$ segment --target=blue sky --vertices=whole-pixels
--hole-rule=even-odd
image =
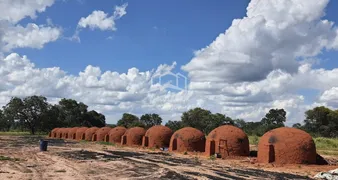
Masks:
[[[337,67],[338,32],[335,24],[338,20],[336,9],[338,2],[331,0],[311,0],[302,2],[294,1],[274,1],[266,2],[258,0],[221,1],[187,0],[183,1],[131,0],[102,0],[98,1],[80,0],[48,0],[41,2],[35,0],[25,4],[19,1],[5,0],[0,5],[3,13],[0,19],[0,26],[7,27],[2,31],[9,40],[0,43],[0,57],[24,65],[16,67],[8,66],[13,73],[4,75],[11,78],[21,75],[27,77],[24,82],[14,81],[10,78],[2,80],[7,86],[0,93],[3,105],[10,96],[39,94],[48,96],[50,101],[54,102],[63,97],[72,98],[89,104],[90,108],[96,109],[104,113],[114,123],[123,112],[138,113],[154,111],[164,116],[166,120],[179,118],[180,114],[189,108],[198,106],[247,120],[257,121],[271,108],[285,108],[292,122],[302,122],[304,111],[318,105],[325,105],[331,108],[338,108],[338,97],[334,96],[338,86],[335,82]],[[188,91],[179,91],[164,89],[149,84],[149,77],[155,77],[155,70],[159,74],[169,71],[182,73],[188,77],[189,87]],[[80,27],[81,18],[88,18],[97,10],[112,16],[116,7],[126,5],[125,14],[113,20],[115,30],[98,28],[100,21],[86,23],[92,25],[96,28]],[[36,25],[35,36],[30,35],[32,29],[26,27],[28,23]],[[245,62],[245,55],[255,53],[250,63]],[[78,32],[80,41],[69,40]],[[239,19],[239,24],[232,24],[235,19]],[[35,80],[36,75],[44,78]],[[35,67],[31,68],[29,63],[34,63]],[[29,62],[24,61],[24,56],[28,58]],[[50,85],[43,88],[39,85]],[[48,18],[52,24],[46,22]],[[194,54],[195,50],[201,53]]]

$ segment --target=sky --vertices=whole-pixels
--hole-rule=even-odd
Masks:
[[[62,98],[70,98],[86,103],[90,108],[105,114],[107,123],[116,123],[124,113],[132,113],[139,116],[146,113],[160,113],[165,123],[169,120],[179,120],[183,112],[195,107],[200,107],[235,118],[240,118],[246,121],[259,121],[272,108],[284,108],[287,113],[287,126],[303,122],[305,110],[323,105],[338,110],[338,31],[337,27],[338,15],[335,9],[338,5],[338,1],[320,0],[257,0],[221,1],[191,0],[180,1],[134,0],[102,0],[98,1],[82,0],[1,0],[0,5],[0,105],[6,105],[12,96],[23,97],[37,95],[47,96],[49,103],[56,103]]]

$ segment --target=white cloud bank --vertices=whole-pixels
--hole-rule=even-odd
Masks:
[[[243,118],[248,121],[259,121],[270,108],[284,108],[288,114],[288,125],[302,121],[304,117],[304,111],[317,105],[327,105],[334,108],[338,108],[338,68],[330,70],[312,68],[311,59],[315,59],[324,49],[336,50],[338,46],[337,29],[333,22],[323,19],[328,0],[289,0],[279,1],[275,0],[267,1],[252,0],[247,9],[247,16],[242,19],[236,19],[226,31],[222,33],[208,46],[196,52],[194,58],[181,68],[189,73],[190,82],[188,91],[169,92],[159,84],[152,84],[151,79],[174,69],[177,64],[167,65],[161,65],[155,70],[141,72],[136,68],[131,68],[125,73],[121,73],[108,71],[102,72],[99,67],[88,66],[76,75],[70,75],[58,67],[44,68],[36,68],[29,59],[16,53],[0,54],[0,104],[6,104],[12,95],[22,97],[36,94],[46,96],[53,102],[63,97],[76,99],[105,114],[109,123],[116,122],[123,112],[129,112],[137,114],[150,113],[158,113],[163,116],[165,120],[178,120],[182,112],[198,106],[216,112],[224,113],[234,118]],[[16,24],[25,17],[35,18],[37,12],[43,12],[48,7],[52,5],[54,1],[26,1],[1,1],[0,8],[6,11],[0,18],[1,27],[5,27],[0,33],[0,48],[5,52],[24,47],[43,48],[44,44],[54,41],[61,35],[62,29],[53,26],[29,24],[25,27]],[[115,20],[125,15],[127,5],[115,7],[115,11],[111,16],[101,11],[96,11],[79,21],[78,27],[113,31],[116,30]],[[318,99],[312,104],[305,103],[305,96],[299,95],[297,91],[304,88],[319,90]],[[14,13],[20,2],[24,2],[25,7],[18,14]],[[7,9],[3,7],[16,2],[17,6]]]
[[[27,24],[25,28],[17,23],[27,17],[32,18],[36,18],[36,12],[43,12],[54,3],[54,0],[43,0],[45,1],[37,0],[1,0],[0,3],[0,52],[9,52],[16,48],[35,48],[40,49],[47,43],[55,41],[60,37],[62,33],[62,29],[58,27],[43,25],[39,25],[32,23]]]

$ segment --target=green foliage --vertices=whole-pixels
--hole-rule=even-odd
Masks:
[[[156,125],[160,125],[162,122],[162,118],[157,114],[145,114],[141,116],[140,120],[144,125],[146,129],[147,127],[147,129],[151,127]]]
[[[215,128],[225,124],[234,124],[234,122],[231,118],[219,113],[213,114],[209,111],[201,108],[193,108],[195,109],[191,109],[188,111],[183,113],[182,117],[181,115],[181,120],[184,127],[192,127],[201,130],[203,133],[207,134]]]
[[[332,110],[326,107],[322,106],[318,107],[316,107],[312,109],[305,112],[305,117],[304,124],[303,126],[298,123],[299,124],[294,124],[294,128],[295,127],[302,129],[315,136],[328,137],[338,137],[338,111],[336,110]]]
[[[136,127],[145,127],[145,125],[141,122],[137,116],[132,114],[126,113],[124,113],[122,117],[117,123],[118,126],[123,126],[127,128]]]
[[[318,149],[334,149],[338,150],[338,138],[330,138],[320,137],[316,137],[318,138],[314,138],[314,142],[315,142],[317,150]]]
[[[183,123],[181,122],[183,121],[170,121],[170,120],[164,125],[170,128],[171,130],[175,132],[176,131],[184,127]]]
[[[56,105],[52,105],[47,102],[47,98],[42,96],[30,96],[22,99],[14,97],[4,106],[2,112],[0,109],[0,130],[4,131],[15,130],[25,131],[28,130],[33,134],[37,132],[48,132],[53,128],[57,127],[94,126],[102,127],[105,126],[105,116],[95,111],[91,111],[87,112],[87,104],[79,103],[74,100],[70,99],[63,99]]]
[[[270,109],[268,113],[262,119],[260,122],[246,122],[242,119],[238,119],[234,120],[234,125],[244,130],[248,135],[261,136],[268,131],[279,127],[284,127],[284,123],[286,120],[286,113],[284,109]]]
[[[247,137],[249,138],[249,143],[253,145],[258,145],[258,144],[260,137],[255,135]]]

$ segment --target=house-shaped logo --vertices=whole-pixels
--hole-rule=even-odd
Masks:
[[[165,85],[167,89],[168,88],[177,90],[179,91],[188,89],[187,88],[187,77],[186,77],[180,73],[176,73],[176,74],[171,72],[167,72],[167,73],[161,75],[157,77],[158,79],[158,83],[161,85]],[[175,79],[175,82],[173,83],[170,81],[163,82],[164,77],[171,77]],[[184,81],[183,87],[181,87],[179,86],[179,82],[182,82],[180,81]],[[152,76],[151,81],[151,83],[154,84],[154,80]]]

